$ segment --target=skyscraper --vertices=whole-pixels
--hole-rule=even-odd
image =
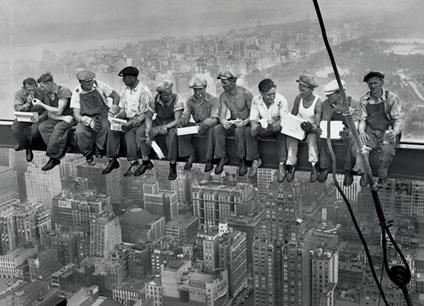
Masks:
[[[9,198],[18,198],[18,185],[17,174],[14,168],[7,167],[3,166],[0,166],[0,201],[1,203],[2,199]],[[0,206],[1,208],[1,204],[0,202]]]
[[[144,183],[143,188],[144,208],[153,214],[160,216],[164,216],[166,221],[169,221],[175,218],[178,214],[178,210],[177,193],[168,191],[162,192],[159,191],[159,184],[156,182],[149,183]]]
[[[118,218],[111,215],[105,214],[96,218],[91,221],[90,228],[90,256],[97,257],[102,257],[106,258],[116,245],[122,243],[121,228]]]

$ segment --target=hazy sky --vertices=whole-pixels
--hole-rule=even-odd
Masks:
[[[11,45],[26,45],[36,43],[47,43],[68,40],[100,39],[137,36],[141,39],[166,35],[180,35],[208,33],[253,25],[259,22],[263,24],[276,23],[299,20],[305,17],[308,11],[311,18],[315,18],[312,0],[0,0],[0,46]],[[327,19],[343,16],[348,17],[365,13],[381,14],[400,10],[414,3],[418,3],[423,0],[321,0],[320,3],[323,14]]]

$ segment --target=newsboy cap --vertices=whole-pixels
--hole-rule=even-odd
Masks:
[[[135,67],[131,66],[127,66],[119,72],[118,76],[124,77],[125,76],[132,76],[137,77],[139,73],[139,70]]]
[[[76,78],[80,81],[89,81],[93,80],[96,76],[95,73],[92,72],[88,70],[83,70],[79,72],[78,72],[76,76]]]
[[[167,81],[164,81],[160,82],[158,86],[157,85],[156,90],[159,94],[160,93],[169,89],[172,89],[173,85],[173,82],[169,81],[165,80]]]
[[[363,80],[364,82],[368,82],[369,79],[373,77],[377,77],[381,79],[385,79],[383,78],[385,77],[383,73],[376,71],[372,71],[368,72],[364,77]]]
[[[296,82],[303,84],[312,88],[315,88],[319,86],[315,79],[312,75],[308,74],[301,74]]]
[[[337,80],[333,80],[326,84],[323,89],[325,95],[330,95],[335,92],[339,90],[339,86],[337,82]],[[342,85],[343,89],[346,89],[346,84],[344,80],[341,80]]]
[[[217,79],[225,80],[232,79],[237,79],[238,77],[235,73],[229,70],[225,70],[225,71],[220,72],[217,77]]]
[[[205,79],[198,76],[194,76],[189,82],[189,88],[193,88],[191,89],[198,88],[203,88],[207,86],[207,81]]]

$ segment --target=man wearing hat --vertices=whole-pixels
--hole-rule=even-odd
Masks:
[[[15,93],[14,108],[14,112],[37,112],[39,116],[38,122],[23,122],[15,120],[11,127],[12,132],[16,139],[18,144],[15,147],[15,151],[26,150],[26,160],[30,163],[33,159],[32,146],[33,142],[40,136],[38,128],[40,123],[47,117],[47,112],[42,107],[33,105],[34,99],[43,100],[44,98],[44,94],[37,86],[37,81],[33,78],[26,78],[23,82],[23,87]]]
[[[215,174],[220,174],[227,160],[225,146],[226,136],[234,136],[236,148],[236,155],[239,159],[239,175],[242,176],[246,175],[247,171],[246,162],[246,134],[248,130],[249,122],[249,117],[253,95],[248,89],[236,85],[237,77],[233,72],[229,71],[220,72],[217,78],[221,80],[221,83],[224,90],[219,97],[220,109],[220,121],[222,124],[217,128],[216,139],[215,156],[220,158],[220,162],[215,169]],[[227,119],[227,112],[229,112],[231,118]]]
[[[344,186],[350,186],[353,182],[353,178],[352,173],[354,157],[352,154],[352,138],[346,124],[346,118],[343,113],[349,111],[356,126],[358,125],[359,119],[359,108],[358,101],[355,101],[351,96],[347,96],[346,99],[347,105],[345,106],[343,102],[343,94],[339,87],[337,80],[333,80],[324,86],[324,92],[327,98],[322,105],[322,113],[321,120],[330,121],[342,121],[345,127],[340,133],[341,140],[343,141],[343,149],[345,177],[343,182]],[[318,179],[319,182],[325,182],[331,170],[332,163],[330,153],[325,139],[323,138],[319,140],[319,155],[320,173]],[[346,91],[346,85],[345,81],[341,80],[342,86],[342,90]]]
[[[86,158],[87,163],[93,163],[93,154],[104,151],[106,144],[106,138],[110,124],[108,120],[108,112],[115,114],[119,109],[118,105],[120,100],[119,94],[111,87],[105,83],[95,80],[95,74],[87,70],[81,70],[76,76],[80,84],[73,92],[70,105],[73,109],[74,117],[78,123],[75,134],[76,141],[80,151]],[[112,98],[113,102],[109,110],[108,97]]]
[[[299,117],[305,121],[301,123],[301,127],[306,133],[306,139],[308,146],[308,161],[312,164],[310,182],[314,182],[317,181],[319,173],[318,156],[318,146],[317,141],[319,130],[320,132],[319,126],[322,109],[322,103],[321,98],[313,93],[314,89],[318,86],[313,76],[306,74],[301,74],[297,80],[298,84],[299,94],[295,99],[291,114]],[[295,166],[297,162],[298,146],[299,140],[289,136],[287,137],[288,155],[286,164],[287,166],[287,181],[293,181],[295,173]]]
[[[138,78],[139,70],[132,66],[127,66],[118,73],[121,77],[124,84],[120,94],[119,112],[114,116],[121,119],[126,119],[127,123],[122,125],[125,135],[125,140],[127,148],[127,159],[131,162],[130,166],[124,174],[124,176],[139,175],[143,174],[148,168],[150,169],[154,166],[145,155],[143,158],[144,162],[140,165],[138,160],[140,147],[140,142],[137,137],[137,130],[141,127],[145,120],[149,103],[152,97],[151,93],[148,87],[141,82]],[[118,161],[120,150],[120,139],[121,132],[109,130],[106,155],[110,159],[107,167],[103,170],[103,174],[109,173],[120,166]]]
[[[177,127],[181,127],[191,125],[189,122],[191,115],[195,121],[195,125],[199,126],[198,134],[206,136],[206,162],[204,170],[206,173],[213,169],[212,159],[214,158],[214,149],[215,145],[214,138],[214,129],[218,122],[219,114],[219,103],[217,98],[206,92],[207,82],[202,78],[195,76],[189,81],[189,87],[193,89],[193,95],[189,97],[185,104],[185,108]],[[186,170],[190,170],[196,158],[195,150],[192,144],[190,135],[179,137],[180,146],[181,150],[180,153],[181,157],[190,156],[184,168]]]
[[[38,81],[40,89],[45,93],[44,103],[38,99],[34,99],[33,105],[43,107],[48,112],[48,119],[39,125],[39,131],[44,141],[47,146],[46,155],[49,156],[49,161],[42,168],[43,171],[47,171],[53,169],[56,165],[60,164],[60,160],[66,153],[68,136],[70,128],[76,124],[76,123],[73,117],[73,112],[70,106],[70,102],[72,93],[71,90],[54,82],[53,77],[48,71],[39,77]]]
[[[277,152],[279,164],[278,181],[283,182],[286,177],[286,173],[285,164],[287,156],[286,139],[286,135],[281,133],[282,124],[282,117],[288,113],[288,105],[285,97],[277,93],[275,83],[270,79],[263,79],[258,85],[260,94],[254,97],[253,100],[250,115],[250,122],[251,128],[248,128],[247,141],[247,160],[253,160],[248,176],[252,178],[256,176],[258,168],[262,165],[258,144],[258,137],[276,139],[277,145]]]
[[[141,151],[143,156],[143,160],[148,160],[151,149],[151,143],[157,135],[162,135],[165,137],[168,154],[168,158],[170,162],[170,169],[168,177],[169,180],[175,180],[177,177],[176,163],[178,155],[178,138],[176,128],[176,126],[180,119],[184,108],[183,101],[179,98],[177,94],[173,93],[173,83],[170,81],[163,81],[156,88],[157,95],[150,102],[148,108],[145,125],[137,131],[137,137],[141,142]],[[152,120],[153,114],[157,114],[155,120]]]
[[[381,187],[386,182],[388,174],[387,171],[395,155],[395,148],[396,144],[399,140],[401,131],[403,114],[399,97],[383,88],[384,82],[384,75],[380,72],[372,71],[365,75],[363,81],[368,84],[369,90],[360,100],[360,106],[361,112],[358,130],[362,144],[371,150],[375,149],[379,150],[378,177],[378,187]],[[360,161],[362,159],[356,158],[357,164],[355,167],[361,175],[360,186],[366,186],[369,182],[363,166]]]

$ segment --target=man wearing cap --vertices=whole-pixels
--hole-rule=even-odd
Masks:
[[[272,138],[277,140],[277,148],[279,165],[278,178],[278,182],[283,182],[286,177],[286,173],[285,164],[287,156],[286,139],[286,135],[281,133],[282,123],[281,121],[283,116],[288,113],[288,105],[285,97],[276,92],[276,86],[271,79],[263,79],[258,86],[260,94],[254,97],[250,114],[250,122],[251,128],[248,128],[247,141],[247,160],[253,160],[248,176],[252,178],[256,176],[258,168],[262,165],[258,145],[258,137],[265,138]]]
[[[123,124],[122,128],[125,132],[125,140],[127,148],[127,158],[131,163],[130,167],[124,174],[124,176],[137,175],[142,175],[147,168],[152,169],[153,165],[144,155],[143,157],[144,162],[140,165],[138,158],[139,158],[140,142],[137,137],[137,130],[141,127],[145,120],[149,102],[152,97],[150,90],[138,79],[139,71],[136,67],[131,66],[127,66],[118,73],[121,77],[124,84],[120,94],[119,111],[115,116],[121,119],[126,119],[127,123]],[[107,148],[107,156],[109,160],[107,167],[103,170],[103,174],[109,173],[120,166],[118,161],[120,149],[120,131],[109,131],[108,135]]]
[[[196,125],[199,127],[198,135],[206,135],[206,162],[204,170],[206,172],[212,171],[213,167],[212,160],[214,156],[214,149],[215,145],[214,140],[214,129],[218,122],[219,114],[219,103],[217,98],[206,92],[207,82],[202,78],[195,76],[189,83],[189,87],[193,89],[194,94],[186,101],[185,108],[177,127],[181,127],[190,125],[189,120],[192,115]],[[181,151],[180,153],[181,157],[190,156],[184,168],[186,170],[190,170],[196,158],[194,147],[191,143],[191,138],[189,134],[188,136],[179,137]]]
[[[215,169],[215,174],[220,174],[227,160],[225,146],[226,136],[234,136],[236,148],[236,155],[239,159],[239,175],[242,176],[246,175],[247,171],[246,162],[246,134],[248,130],[249,122],[249,117],[253,96],[251,92],[245,88],[236,85],[237,77],[233,72],[229,71],[220,72],[217,78],[221,80],[221,83],[224,90],[219,97],[220,109],[220,122],[222,123],[217,130],[215,135],[216,139],[215,156],[220,158],[220,162]],[[227,119],[227,111],[230,115],[230,119]]]
[[[151,143],[158,135],[162,135],[165,137],[168,154],[168,158],[170,162],[170,169],[168,177],[169,180],[175,180],[177,177],[176,163],[178,155],[178,138],[176,128],[176,126],[180,119],[184,108],[183,101],[179,98],[177,94],[173,93],[173,83],[170,81],[163,81],[156,88],[157,95],[149,103],[146,119],[146,124],[137,131],[137,137],[141,142],[141,151],[143,156],[143,160],[148,160],[151,149]],[[155,120],[152,120],[153,114],[157,114]]]
[[[369,150],[375,149],[379,150],[378,177],[378,183],[377,187],[381,187],[386,182],[388,174],[387,171],[396,153],[395,146],[399,140],[401,131],[403,114],[399,97],[383,88],[384,82],[384,75],[380,72],[372,71],[365,75],[363,81],[368,84],[369,90],[360,100],[360,120],[358,130],[362,144],[366,146]],[[361,175],[360,186],[366,186],[369,182],[360,158],[356,158],[357,164],[355,167]]]
[[[107,135],[110,124],[108,120],[108,111],[114,115],[119,109],[118,105],[120,100],[119,94],[111,87],[105,83],[94,79],[96,74],[87,70],[81,70],[76,76],[80,84],[73,92],[70,105],[73,109],[74,117],[78,123],[75,134],[76,141],[80,151],[86,158],[87,163],[93,163],[93,154],[102,152],[105,148]],[[109,109],[108,97],[110,97],[113,101]]]
[[[306,133],[306,141],[308,145],[308,161],[312,164],[310,182],[314,182],[317,181],[319,173],[318,156],[318,146],[317,142],[318,134],[320,131],[319,126],[322,109],[322,103],[320,97],[313,93],[314,89],[318,86],[313,76],[306,74],[301,74],[298,80],[299,95],[296,96],[292,110],[292,114],[297,116],[304,120],[301,125],[301,127]],[[287,181],[293,181],[295,173],[295,166],[297,162],[298,145],[299,141],[291,136],[287,137],[288,155],[286,164],[288,173],[287,176]]]
[[[355,101],[351,96],[347,96],[346,99],[347,104],[345,107],[343,100],[343,93],[340,89],[337,80],[333,80],[324,86],[324,92],[327,98],[322,105],[322,113],[321,120],[328,121],[342,121],[344,125],[344,129],[339,133],[343,144],[344,167],[345,175],[343,184],[346,186],[350,186],[353,182],[353,178],[352,173],[354,157],[352,155],[352,138],[346,123],[346,118],[344,115],[348,110],[356,127],[358,126],[359,116],[359,108],[358,101]],[[318,178],[318,182],[325,182],[331,170],[332,164],[330,153],[325,139],[323,138],[319,140],[319,162],[321,171]],[[346,91],[346,84],[344,80],[341,80],[342,90]]]
[[[49,161],[42,168],[43,171],[47,171],[53,169],[56,165],[60,164],[60,160],[66,153],[68,136],[70,128],[76,124],[73,117],[73,112],[70,106],[70,102],[72,93],[70,89],[55,83],[52,75],[48,71],[39,77],[38,81],[40,89],[45,93],[44,103],[38,99],[34,99],[33,105],[42,107],[47,111],[48,119],[39,125],[39,131],[44,141],[47,146],[46,155],[49,156]]]
[[[43,100],[44,96],[43,92],[37,87],[37,81],[33,78],[26,78],[23,82],[23,87],[15,93],[14,108],[14,112],[37,112],[39,116],[38,122],[23,122],[15,120],[11,127],[12,132],[18,143],[15,147],[15,151],[26,150],[26,161],[31,162],[33,158],[32,148],[33,142],[40,136],[38,128],[40,123],[47,117],[47,112],[42,107],[33,105],[34,99]]]

